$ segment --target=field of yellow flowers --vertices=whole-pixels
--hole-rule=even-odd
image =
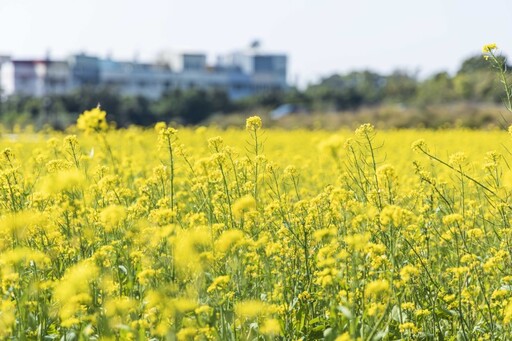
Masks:
[[[35,340],[459,340],[487,339],[504,340],[512,339],[512,171],[509,166],[512,137],[504,131],[376,131],[368,124],[354,131],[325,132],[265,130],[259,117],[249,117],[245,129],[185,128],[178,131],[161,122],[153,129],[132,128],[118,131],[108,126],[105,112],[97,108],[80,115],[76,127],[65,133],[47,132],[4,135],[0,141],[0,284],[0,339]]]

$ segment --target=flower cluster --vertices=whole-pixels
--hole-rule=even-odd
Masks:
[[[487,54],[485,53],[490,53],[497,49],[498,48],[496,43],[489,43],[491,44],[487,44],[482,47],[482,53]]]
[[[100,109],[100,106],[87,111],[80,115],[77,121],[77,128],[87,134],[95,132],[106,132],[109,128],[108,124],[106,120],[106,112]]]
[[[260,117],[248,117],[245,129],[222,131],[215,128],[175,129],[162,122],[151,128],[108,129],[105,112],[96,107],[80,116],[77,127],[88,134],[66,135],[59,131],[46,135],[20,134],[19,142],[0,141],[0,339],[163,340],[258,340],[457,339],[512,339],[511,240],[512,173],[506,154],[498,150],[511,137],[500,132],[457,131],[407,131],[379,132],[369,123],[352,132],[267,131],[263,149]]]

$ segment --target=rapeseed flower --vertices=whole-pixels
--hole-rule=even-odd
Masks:
[[[228,230],[223,232],[220,237],[216,240],[215,245],[216,250],[220,251],[221,252],[226,252],[238,242],[243,240],[244,238],[244,234],[241,230],[233,229],[232,230]]]
[[[177,298],[176,298],[171,301],[173,306],[176,311],[183,314],[189,312],[194,311],[197,307],[197,302],[194,300],[189,298],[179,297]]]
[[[104,312],[106,316],[110,318],[117,317],[121,318],[117,321],[120,325],[123,321],[121,319],[126,319],[130,313],[134,312],[137,306],[137,301],[131,298],[127,297],[117,297],[108,299],[104,304]]]
[[[79,323],[81,317],[86,315],[84,308],[92,302],[91,289],[91,285],[99,275],[99,270],[92,262],[84,261],[69,268],[62,279],[55,285],[54,292],[54,296],[59,308],[59,316],[63,322],[61,323],[68,327]]]
[[[40,190],[44,193],[56,194],[65,191],[69,191],[78,190],[85,185],[85,178],[82,172],[78,170],[69,168],[64,170],[60,170],[48,176],[43,180],[41,185]]]
[[[256,202],[253,196],[249,195],[247,195],[238,199],[233,203],[232,208],[233,215],[237,218],[240,219],[247,213],[256,209]]]
[[[388,281],[384,279],[380,280],[376,280],[371,282],[366,285],[365,291],[365,295],[369,297],[377,298],[388,294],[390,289],[390,285]]]
[[[512,321],[512,300],[509,300],[508,304],[507,304],[503,310],[503,323],[506,324],[510,324]]]
[[[498,48],[496,43],[491,43],[489,44],[485,44],[482,48],[482,53],[490,53]]]
[[[79,117],[77,121],[77,128],[82,131],[88,134],[95,132],[106,132],[109,128],[108,124],[106,120],[106,112],[101,109],[99,105],[97,107],[90,110],[84,111]]]
[[[215,291],[215,290],[224,288],[229,282],[230,280],[230,276],[228,275],[224,276],[219,276],[214,279],[214,280],[207,289],[208,294],[209,293]]]
[[[512,276],[507,275],[511,258],[508,245],[512,235],[509,207],[509,154],[484,153],[501,145],[503,137],[500,133],[471,131],[404,131],[382,132],[384,144],[372,149],[367,140],[374,138],[375,128],[364,124],[355,138],[346,132],[269,131],[264,150],[259,138],[260,119],[248,120],[251,139],[246,146],[247,130],[204,128],[180,130],[179,141],[175,130],[160,122],[154,129],[99,130],[102,146],[96,146],[93,158],[83,156],[98,140],[48,131],[43,135],[29,133],[38,141],[23,141],[23,130],[17,142],[2,140],[0,170],[0,288],[5,295],[0,304],[0,339],[10,338],[67,337],[73,332],[86,338],[162,338],[220,340],[239,337],[294,340],[317,332],[316,327],[324,329],[326,339],[357,339],[357,329],[351,337],[346,328],[357,315],[371,331],[379,322],[379,330],[386,330],[390,339],[411,338],[440,333],[452,339],[463,326],[473,339],[487,339],[492,329],[498,339],[507,339],[507,327],[512,321]],[[437,154],[429,153],[424,140],[414,144],[419,156],[402,146],[420,135],[427,137]],[[157,139],[171,154],[164,153],[155,146]],[[449,319],[449,324],[435,324],[438,319]],[[480,164],[473,155],[486,155]],[[315,153],[322,143],[327,152]],[[418,300],[434,293],[434,300]],[[464,165],[464,175],[455,170]],[[452,154],[463,148],[466,154]],[[309,314],[296,315],[305,308]],[[207,136],[217,136],[207,144]],[[465,140],[464,146],[452,143]]]
[[[272,312],[272,307],[268,303],[257,300],[248,300],[237,303],[235,306],[235,312],[238,317],[243,318],[248,318],[248,319],[266,315]]]
[[[185,327],[181,329],[180,329],[176,335],[177,340],[180,341],[184,341],[195,340],[196,336],[198,335],[199,331],[197,328],[193,327]]]
[[[411,144],[411,149],[415,151],[425,151],[429,150],[427,148],[426,142],[424,139],[420,139],[415,141]]]
[[[12,332],[16,321],[16,317],[15,312],[16,311],[15,302],[10,299],[6,299],[1,301],[0,306],[0,337],[4,339],[8,339],[12,336]]]
[[[400,271],[400,276],[402,280],[406,283],[410,281],[413,278],[419,275],[420,272],[419,269],[412,265],[405,265]]]
[[[349,247],[352,248],[357,251],[363,251],[367,246],[371,238],[371,234],[369,233],[362,233],[364,234],[359,234],[349,235],[344,238],[344,240]]]
[[[401,324],[400,324],[399,328],[401,333],[410,333],[415,334],[419,332],[419,328],[412,322],[405,322]]]
[[[164,122],[157,122],[154,127],[154,130],[158,133],[162,133],[163,130],[167,128],[167,124]]]
[[[259,130],[262,126],[262,121],[260,117],[258,116],[252,116],[246,119],[246,130],[251,131],[255,131]]]
[[[279,320],[272,318],[268,318],[270,319],[265,319],[262,325],[259,330],[261,334],[271,336],[277,336],[281,334],[281,326]]]
[[[117,205],[110,205],[102,210],[100,213],[100,220],[105,228],[105,231],[109,232],[117,228],[119,228],[121,223],[125,220],[126,216],[126,210],[123,206]]]
[[[335,340],[336,341],[352,341],[353,339],[350,335],[350,333],[348,332],[347,332],[343,333],[344,334],[338,336]]]

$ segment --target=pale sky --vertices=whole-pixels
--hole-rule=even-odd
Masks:
[[[423,77],[442,70],[454,72],[465,58],[479,53],[483,44],[496,42],[504,54],[512,50],[512,0],[236,0],[0,0],[0,54],[7,54],[20,58],[43,58],[49,50],[52,57],[58,58],[82,51],[105,57],[109,53],[113,58],[132,59],[137,54],[140,60],[151,61],[160,50],[192,50],[206,53],[213,62],[216,55],[243,48],[256,39],[261,41],[263,50],[286,53],[289,57],[289,78],[292,83],[298,79],[302,85],[333,73],[369,69],[382,73],[388,73],[397,68],[413,71],[418,70]]]

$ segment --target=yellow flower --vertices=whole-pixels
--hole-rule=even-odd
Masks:
[[[211,236],[207,229],[200,227],[199,228],[178,231],[177,235],[169,238],[169,241],[174,244],[175,250],[175,264],[178,270],[184,274],[182,275],[191,276],[199,274],[202,270],[202,264],[199,250],[203,249],[211,244]]]
[[[83,174],[77,170],[62,170],[51,174],[44,179],[43,180],[41,186],[41,191],[45,193],[55,194],[64,191],[69,191],[78,190],[85,182],[85,178]]]
[[[373,125],[369,123],[364,123],[366,124],[363,124],[356,129],[355,134],[358,137],[363,138],[373,134],[375,130],[374,126]]]
[[[414,314],[417,317],[427,316],[431,314],[431,313],[432,312],[427,309],[419,309],[415,311]]]
[[[387,280],[377,280],[367,284],[365,291],[366,296],[372,297],[377,297],[381,295],[381,294],[385,294],[388,293],[390,288],[389,283]]]
[[[504,324],[507,324],[511,322],[512,320],[512,300],[508,302],[503,311],[503,320]]]
[[[166,129],[167,128],[167,124],[164,122],[157,122],[154,127],[154,130],[158,133],[159,133]]]
[[[237,218],[242,218],[244,214],[250,211],[252,211],[256,209],[256,203],[255,199],[251,196],[247,195],[240,198],[233,203],[232,208],[233,215]]]
[[[496,43],[491,43],[483,46],[482,51],[484,53],[490,53],[494,50],[498,48]]]
[[[0,307],[0,336],[3,339],[7,339],[11,336],[12,337],[11,333],[14,325],[16,321],[16,317],[15,315],[16,309],[14,301],[11,300],[11,299],[1,300]]]
[[[209,139],[208,140],[208,146],[213,150],[218,152],[222,147],[223,143],[223,138],[219,136],[217,136]]]
[[[223,288],[229,282],[230,278],[229,274],[225,276],[220,276],[214,279],[214,280],[211,285],[207,288],[207,292],[209,293],[219,288]]]
[[[140,284],[142,285],[146,285],[150,283],[150,282],[156,275],[156,270],[152,269],[145,269],[143,270],[137,274],[137,279],[138,279]]]
[[[345,333],[339,336],[334,340],[336,341],[351,341],[352,339],[349,333],[350,332],[345,332]]]
[[[246,119],[246,130],[251,131],[255,131],[259,130],[262,126],[262,121],[260,117],[258,116],[253,116]]]
[[[474,228],[467,231],[467,233],[468,237],[477,239],[482,237],[484,235],[484,231],[482,229],[478,228]]]
[[[213,308],[207,305],[203,305],[198,307],[197,307],[194,312],[199,315],[200,314],[208,314],[208,315],[212,313],[213,312]]]
[[[185,313],[188,312],[193,311],[197,308],[197,304],[195,300],[181,297],[182,298],[177,298],[171,301],[173,304],[175,310],[181,313]]]
[[[108,129],[108,125],[106,119],[106,112],[100,109],[99,105],[97,107],[88,111],[84,111],[84,113],[80,115],[77,121],[77,128],[87,134],[94,132],[106,132]]]
[[[442,218],[443,224],[447,225],[454,224],[462,224],[464,219],[463,216],[457,213],[453,213],[455,214],[450,214],[445,216]]]
[[[273,336],[280,335],[281,333],[281,327],[279,322],[277,319],[269,318],[271,319],[266,319],[260,329],[261,334]]]
[[[404,302],[403,304],[402,302],[401,308],[404,310],[409,310],[411,311],[415,309],[415,304],[412,302]]]
[[[371,238],[371,234],[367,232],[362,234],[347,235],[344,239],[348,247],[352,248],[357,251],[361,251],[365,249],[365,248],[368,244]]]
[[[198,329],[194,327],[185,327],[181,329],[180,329],[178,333],[176,335],[177,340],[179,341],[183,341],[194,340],[196,336],[198,333]]]
[[[408,282],[413,278],[419,275],[419,271],[415,266],[411,265],[405,265],[400,271],[400,276],[404,282]]]
[[[239,241],[244,239],[244,235],[242,231],[241,230],[231,229],[233,230],[228,230],[223,232],[221,236],[219,237],[215,243],[216,249],[222,252],[226,252],[231,248]]]
[[[73,150],[80,146],[79,145],[78,139],[76,135],[68,135],[64,138],[63,143],[65,147],[69,147]]]
[[[170,127],[166,127],[161,124],[157,123],[155,126],[155,130],[158,132],[159,140],[159,147],[162,148],[168,148],[170,143],[173,142],[178,132],[178,130],[174,128]]]
[[[450,154],[449,160],[449,164],[456,167],[463,165],[466,161],[467,158],[464,152],[458,152],[451,155]]]
[[[109,317],[120,316],[125,318],[131,312],[135,310],[137,303],[134,299],[124,296],[119,297],[110,298],[105,301],[104,307],[105,315]]]
[[[11,213],[3,215],[0,219],[0,234],[6,234],[16,238],[26,238],[31,231],[33,227],[46,223],[43,215],[35,211],[20,211],[22,212]],[[30,249],[20,248],[17,254],[23,258],[28,257]],[[5,252],[0,258],[4,258],[7,255],[16,250],[12,250],[9,252]]]
[[[120,224],[125,220],[126,216],[126,210],[123,206],[115,205],[110,205],[102,210],[100,214],[100,220],[104,226],[106,231],[109,232],[119,227]]]
[[[59,309],[59,317],[63,320],[62,324],[69,326],[79,323],[79,318],[84,316],[84,308],[93,301],[90,290],[91,283],[99,276],[99,270],[96,265],[89,261],[82,261],[82,262],[68,268],[64,275],[54,288],[54,297]]]
[[[390,205],[385,207],[380,214],[380,220],[382,224],[386,225],[391,224],[396,227],[410,223],[413,217],[412,213],[400,207],[394,205]]]
[[[288,165],[284,170],[284,175],[291,178],[296,177],[298,175],[298,171],[296,167],[292,165]]]
[[[399,329],[401,333],[414,333],[412,334],[418,333],[419,330],[414,323],[410,322],[407,322],[400,324]]]
[[[265,315],[271,311],[271,307],[268,303],[256,300],[248,300],[235,304],[235,312],[237,316],[247,318],[251,318],[259,316]]]
[[[427,146],[425,140],[423,139],[419,139],[415,141],[411,144],[411,149],[415,151],[422,151],[427,150]]]
[[[28,266],[31,264],[37,264],[38,268],[43,268],[50,264],[50,258],[42,252],[25,247],[22,247],[11,250],[2,253],[0,257],[0,263],[4,268],[6,265],[15,266]],[[31,224],[34,222],[29,222],[29,220],[24,220],[25,224]],[[27,215],[21,215],[18,217],[27,217]],[[4,270],[4,275],[8,272]]]

